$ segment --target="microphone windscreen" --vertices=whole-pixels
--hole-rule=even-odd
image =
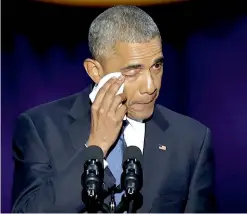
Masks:
[[[90,146],[86,148],[85,147],[85,152],[83,152],[83,164],[85,164],[85,162],[91,159],[97,159],[103,166],[103,161],[104,155],[102,149],[100,147],[96,146],[92,145],[94,146]]]
[[[130,146],[126,148],[123,156],[123,163],[129,159],[134,159],[138,160],[142,165],[142,161],[143,157],[141,150],[138,147],[134,146]]]

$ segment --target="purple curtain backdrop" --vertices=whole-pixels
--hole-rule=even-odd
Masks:
[[[182,46],[177,47],[177,40],[164,42],[165,68],[162,90],[159,100],[160,103],[174,110],[199,120],[212,129],[216,159],[216,186],[217,200],[220,212],[247,212],[246,200],[247,196],[247,139],[246,135],[247,125],[247,16],[243,16],[233,21],[223,22],[193,31],[183,38]],[[14,33],[12,48],[2,51],[2,177],[2,212],[10,212],[11,191],[13,167],[11,152],[11,140],[16,117],[22,112],[31,107],[78,92],[90,83],[82,64],[83,59],[89,56],[86,40],[78,41],[72,50],[59,43],[50,44],[47,50],[41,53],[37,50],[28,36],[20,33]],[[42,43],[42,37],[37,41]]]

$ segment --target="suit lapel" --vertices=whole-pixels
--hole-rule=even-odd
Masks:
[[[88,96],[90,92],[89,87],[82,92],[82,93],[78,95],[70,111],[69,112],[70,120],[71,120],[70,124],[68,128],[69,135],[74,149],[76,151],[80,148],[86,144],[89,136],[91,123],[90,115],[90,111],[91,105]]]
[[[160,188],[162,183],[163,175],[168,164],[167,165],[168,154],[169,150],[167,151],[164,149],[159,149],[160,146],[165,146],[169,149],[170,141],[171,139],[166,132],[169,126],[168,122],[166,121],[164,117],[159,111],[156,106],[153,116],[150,120],[146,122],[145,141],[144,145],[143,176],[143,187],[142,192],[143,196],[143,205],[139,212],[148,212],[151,210],[154,200],[158,196]]]

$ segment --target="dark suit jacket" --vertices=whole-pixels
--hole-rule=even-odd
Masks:
[[[19,116],[13,142],[13,154],[15,163],[13,193],[13,207],[12,212],[79,212],[84,206],[81,200],[81,176],[83,169],[82,154],[89,136],[90,126],[90,104],[88,96],[91,88],[87,88],[82,92],[29,110]],[[190,118],[174,112],[157,104],[152,118],[146,122],[146,130],[144,147],[143,176],[144,182],[142,190],[143,198],[143,205],[139,212],[215,212],[213,196],[214,164],[210,130],[200,123]],[[109,173],[105,173],[105,183],[109,186],[113,185],[114,179]],[[160,150],[159,145],[165,145],[167,150]]]

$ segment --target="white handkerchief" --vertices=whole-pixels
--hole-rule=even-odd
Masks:
[[[117,77],[118,78],[121,74],[121,72],[114,72],[116,73],[111,73],[106,75],[101,79],[99,83],[94,86],[93,90],[90,94],[89,96],[92,103],[93,103],[97,94],[100,89],[107,81],[113,77]],[[123,83],[122,85],[117,93],[118,94],[123,93],[124,85]]]
[[[97,94],[102,86],[110,79],[113,77],[117,77],[118,78],[121,74],[121,72],[113,72],[115,73],[111,73],[106,75],[101,79],[99,83],[94,86],[93,90],[89,95],[89,97],[92,103],[93,103],[95,99]],[[123,83],[116,95],[123,93],[124,87],[124,83]],[[124,116],[124,120],[126,120],[126,116]]]
[[[129,124],[125,129],[123,135],[124,133],[124,136],[127,146],[137,146],[142,152],[143,153],[144,140],[145,134],[145,123],[140,122],[129,118],[125,115],[123,120],[128,120]],[[90,99],[92,103],[93,103],[97,94],[100,89],[110,78],[115,77],[119,77],[121,74],[121,72],[114,72],[116,73],[111,73],[106,75],[101,79],[99,83],[95,85],[92,91],[89,96]],[[117,93],[118,94],[123,93],[124,87],[124,82]]]

